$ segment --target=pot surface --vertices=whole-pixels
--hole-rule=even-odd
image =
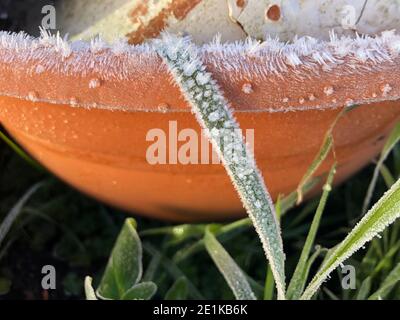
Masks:
[[[15,138],[36,158],[59,177],[82,191],[108,203],[133,212],[164,219],[192,221],[226,219],[246,214],[222,165],[212,162],[211,149],[202,153],[202,133],[194,116],[166,67],[150,45],[130,46],[121,43],[111,46],[95,41],[91,43],[66,43],[61,39],[46,35],[38,40],[19,35],[0,34],[0,121]],[[356,40],[333,39],[329,42],[320,42],[314,39],[299,39],[292,44],[247,42],[239,44],[211,44],[200,48],[200,58],[218,83],[246,135],[253,136],[255,158],[273,197],[293,191],[318,152],[326,132],[344,106],[359,106],[340,119],[334,132],[338,171],[336,182],[342,181],[371,161],[380,151],[387,134],[400,117],[400,37],[391,31],[379,37]],[[323,175],[330,169],[333,159],[329,157],[316,174]]]
[[[156,128],[162,129],[167,140],[175,141],[173,135],[189,128],[201,139],[201,130],[192,114],[188,112],[130,112],[73,108],[69,106],[25,101],[8,97],[0,97],[0,118],[7,129],[32,155],[59,177],[82,191],[101,200],[129,211],[159,218],[186,221],[211,220],[231,218],[245,214],[237,195],[222,165],[209,163],[213,160],[210,148],[206,158],[199,148],[194,158],[204,164],[183,164],[182,160],[189,158],[179,156],[187,140],[176,143],[177,164],[170,164],[171,158],[167,149],[165,159],[161,156],[158,160],[166,159],[167,164],[151,164],[147,156],[155,141],[148,136]],[[302,176],[318,151],[325,133],[337,115],[338,110],[310,110],[287,113],[241,112],[236,114],[243,130],[254,129],[254,146],[256,159],[274,199],[280,194],[287,194],[295,189]],[[368,163],[381,149],[388,132],[400,116],[400,104],[395,102],[384,102],[355,109],[340,120],[335,130],[335,149],[339,164],[336,182],[342,181]],[[334,160],[330,158],[318,169],[317,176],[326,173]]]

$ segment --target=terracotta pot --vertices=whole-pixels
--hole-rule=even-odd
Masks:
[[[15,35],[1,34],[0,39],[0,120],[14,138],[19,142],[38,160],[58,176],[80,190],[105,202],[133,212],[164,219],[181,220],[215,220],[244,215],[244,211],[238,197],[221,165],[186,165],[180,164],[150,165],[146,159],[146,153],[153,142],[145,140],[150,129],[161,128],[167,132],[171,121],[176,121],[178,129],[192,128],[200,134],[200,128],[178,89],[173,83],[165,66],[149,46],[123,47],[108,47],[98,43],[69,45],[54,37],[37,40]],[[259,54],[252,53],[244,46],[239,50],[233,50],[232,44],[223,47],[202,49],[202,59],[219,84],[230,102],[243,129],[254,129],[255,136],[254,143],[256,159],[274,198],[280,193],[287,194],[294,189],[320,147],[324,134],[344,105],[355,104],[361,105],[340,120],[335,130],[335,148],[339,164],[337,182],[342,181],[368,163],[380,150],[387,134],[400,116],[400,106],[397,101],[400,94],[400,58],[393,54],[390,59],[363,60],[354,58],[354,51],[341,58],[342,63],[312,64],[309,56],[300,56],[303,63],[296,66],[288,65],[277,73],[271,73],[267,63],[278,58],[263,51]],[[330,167],[333,159],[328,159],[317,173],[324,174]],[[381,45],[389,53],[393,38]]]

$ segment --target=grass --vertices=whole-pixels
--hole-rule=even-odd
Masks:
[[[75,191],[44,171],[38,171],[2,142],[0,146],[0,219],[4,218],[9,211],[32,186],[39,182],[46,182],[27,202],[0,247],[0,299],[84,299],[83,285],[86,274],[94,275],[94,283],[98,284],[114,242],[126,217],[125,213],[103,205]],[[228,299],[234,296],[203,246],[197,244],[202,238],[204,225],[178,227],[185,232],[164,232],[172,229],[170,224],[138,217],[137,222],[143,244],[144,256],[144,268],[143,281],[153,281],[159,286],[155,298],[180,296],[175,287],[187,288],[187,298]],[[370,244],[350,258],[349,262],[357,268],[357,290],[343,290],[340,285],[340,279],[344,276],[339,272],[332,275],[332,279],[325,284],[316,297],[318,299],[349,299],[368,296],[383,286],[390,286],[390,273],[397,270],[400,262],[400,243],[399,238],[400,224],[396,223],[384,232],[381,239],[376,238]],[[319,245],[322,253],[342,240],[360,217],[364,199],[375,165],[371,165],[343,184],[332,190],[317,232],[315,243]],[[264,253],[254,232],[248,224],[239,222],[222,227],[225,232],[218,239],[243,271],[257,297],[263,297],[266,273]],[[282,217],[283,240],[287,258],[287,274],[293,274],[319,200],[315,199],[291,210]],[[57,272],[57,289],[44,293],[40,286],[41,268],[47,264],[55,265]],[[400,146],[396,147],[385,162],[385,167],[395,179],[400,175]],[[372,198],[372,203],[376,202],[388,187],[383,177],[379,176]],[[386,298],[391,299],[400,299],[400,288],[397,283]],[[145,232],[157,228],[164,228],[162,232]],[[312,275],[317,271],[312,267]]]

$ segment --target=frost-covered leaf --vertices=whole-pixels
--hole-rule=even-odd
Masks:
[[[335,269],[348,258],[367,243],[384,230],[400,216],[400,178],[382,197],[369,211],[353,229],[343,241],[338,245],[324,262],[316,275],[306,289],[301,298],[304,299],[311,299],[316,292],[329,275]]]
[[[119,299],[141,279],[142,273],[142,248],[140,240],[136,231],[136,223],[134,219],[128,218],[125,222],[121,231],[116,241],[99,287],[97,293],[101,298],[112,299]]]
[[[199,57],[197,47],[191,43],[189,39],[170,35],[164,33],[161,39],[153,42],[155,48],[166,64],[175,81],[180,88],[183,95],[190,105],[199,123],[203,127],[215,150],[218,154],[250,217],[260,238],[274,275],[279,299],[284,299],[285,293],[285,282],[284,263],[285,259],[280,231],[274,207],[262,177],[257,167],[252,153],[245,143],[239,126],[232,114],[229,104],[223,96],[218,86],[206,69]]]
[[[157,290],[157,286],[152,282],[143,282],[135,285],[124,293],[121,298],[123,300],[150,300],[156,292]]]
[[[323,193],[321,197],[320,201],[315,214],[300,257],[291,280],[288,287],[287,294],[287,299],[299,299],[307,279],[308,273],[307,267],[310,254],[312,247],[314,243],[319,226],[322,215],[324,211],[327,200],[330,192],[332,188],[332,184],[333,180],[336,170],[336,162],[332,167],[327,178],[327,180],[323,188]]]
[[[211,257],[221,273],[224,277],[235,296],[239,300],[256,300],[255,294],[253,292],[248,282],[244,273],[228,253],[218,241],[210,230],[206,230],[204,239],[206,248]]]
[[[369,185],[362,209],[363,215],[368,209],[372,196],[374,190],[376,185],[380,170],[384,162],[390,153],[399,141],[400,139],[400,121],[392,131],[389,136],[382,150],[378,161],[375,167],[371,181]]]

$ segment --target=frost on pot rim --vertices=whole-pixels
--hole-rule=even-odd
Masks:
[[[180,164],[150,165],[146,160],[146,151],[151,142],[145,140],[150,129],[159,128],[168,133],[169,121],[176,121],[179,129],[192,128],[200,134],[200,128],[176,85],[171,80],[168,69],[156,52],[152,42],[131,47],[122,40],[110,45],[98,38],[88,41],[67,42],[58,37],[45,34],[37,40],[21,34],[0,33],[0,121],[15,138],[37,159],[63,179],[83,191],[109,203],[129,210],[163,218],[179,220],[193,220],[225,218],[244,214],[242,206],[221,165],[184,165]],[[273,197],[294,190],[320,147],[324,134],[344,106],[363,105],[349,113],[339,121],[334,133],[336,154],[339,162],[337,182],[341,181],[370,161],[380,150],[385,136],[400,116],[399,98],[400,94],[400,37],[393,32],[386,32],[372,37],[339,37],[332,34],[329,41],[305,37],[286,44],[270,38],[261,43],[252,40],[223,44],[216,40],[199,47],[200,58],[219,85],[233,109],[242,129],[254,129],[255,153],[256,159]],[[316,174],[322,174],[328,171],[333,159],[328,159]]]

